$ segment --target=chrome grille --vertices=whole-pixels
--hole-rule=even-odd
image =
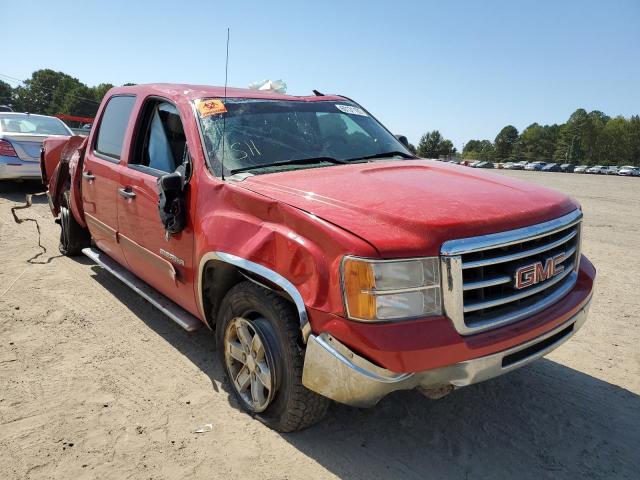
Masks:
[[[445,242],[441,248],[444,308],[447,315],[461,334],[477,333],[521,320],[547,308],[568,293],[576,283],[580,254],[580,239],[582,211],[576,211],[551,221],[515,230],[482,236]],[[518,268],[540,262],[544,266],[547,259],[561,254],[557,264],[562,267],[562,271],[535,284],[521,288],[515,287],[515,273]]]

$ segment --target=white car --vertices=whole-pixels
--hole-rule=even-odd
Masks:
[[[532,171],[540,171],[546,164],[545,162],[537,161],[535,162],[531,162],[527,164],[524,168],[525,170]]]
[[[598,165],[590,167],[586,171],[586,173],[593,174],[606,174],[608,169],[608,167]]]
[[[59,119],[54,117],[24,113],[0,112],[0,180],[7,179],[37,179],[41,178],[40,165],[40,152],[43,140],[50,136],[73,136],[73,132]]]
[[[617,174],[621,176],[640,176],[640,167],[628,166],[623,166],[618,170]]]

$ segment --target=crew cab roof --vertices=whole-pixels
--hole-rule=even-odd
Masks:
[[[108,93],[108,97],[115,94],[134,94],[142,97],[157,95],[175,99],[180,98],[191,100],[202,98],[221,98],[225,97],[224,87],[216,86],[181,84],[156,83],[152,84],[142,84],[133,86],[119,87],[112,88]],[[309,96],[297,96],[282,94],[270,91],[263,91],[251,89],[236,88],[228,87],[226,91],[226,97],[231,98],[243,98],[277,100],[298,101],[344,101],[345,98],[334,95],[317,96],[313,95]]]

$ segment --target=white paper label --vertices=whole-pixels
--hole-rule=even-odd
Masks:
[[[350,114],[364,116],[368,116],[366,112],[360,108],[358,107],[347,105],[339,104],[334,105],[341,111],[345,113]]]

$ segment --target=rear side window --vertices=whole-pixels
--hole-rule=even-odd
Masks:
[[[120,159],[124,137],[129,120],[135,101],[135,96],[115,96],[110,99],[105,109],[101,119],[95,148],[96,152],[116,160]]]

